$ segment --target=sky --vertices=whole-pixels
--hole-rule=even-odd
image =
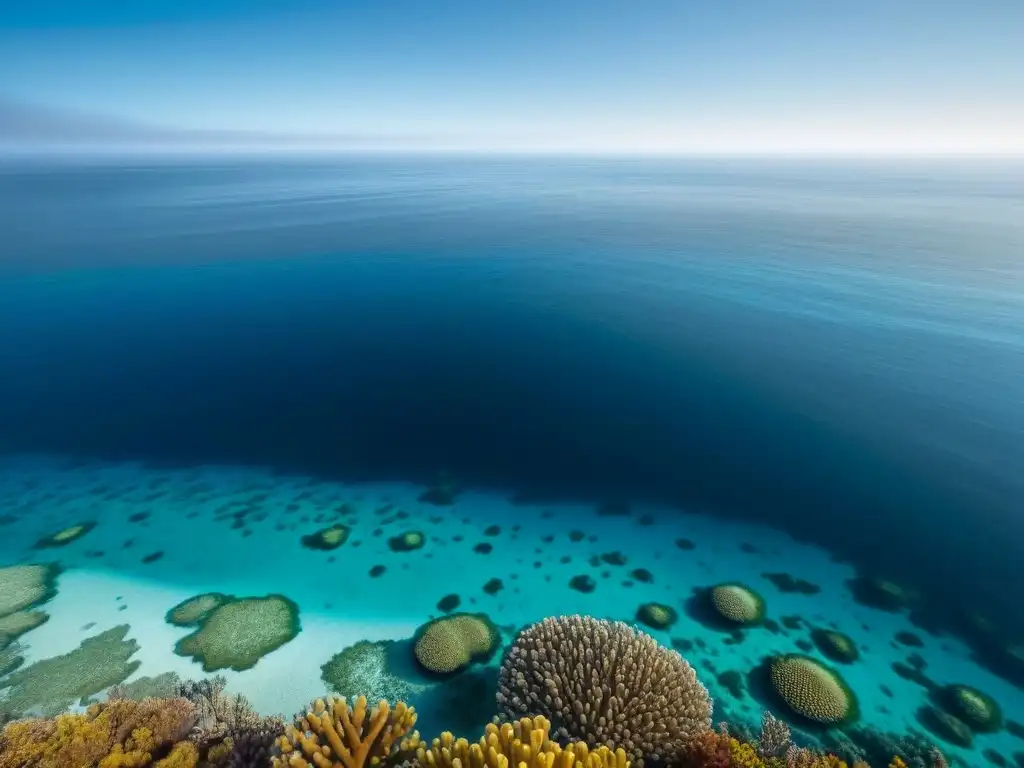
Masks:
[[[537,151],[677,153],[1024,154],[1024,0],[859,0],[843,3],[806,0],[50,0],[0,2],[0,144],[161,144]]]

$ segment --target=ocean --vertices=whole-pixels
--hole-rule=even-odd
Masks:
[[[989,690],[1009,717],[1024,721],[1023,683],[1002,653],[1024,637],[1019,564],[1024,521],[1024,163],[998,160],[816,160],[395,156],[198,157],[6,159],[0,167],[0,554],[1,563],[37,562],[39,538],[86,520],[96,527],[56,552],[64,569],[46,624],[23,636],[26,664],[70,651],[87,635],[125,618],[139,644],[140,674],[202,675],[196,663],[172,652],[182,632],[163,620],[174,603],[196,593],[286,594],[302,611],[302,634],[230,680],[263,710],[292,712],[317,694],[321,664],[349,642],[408,638],[450,593],[510,629],[557,612],[632,620],[646,590],[681,614],[663,643],[704,638],[693,656],[723,669],[746,669],[796,637],[764,631],[730,647],[684,609],[693,589],[741,579],[765,596],[770,616],[795,615],[845,631],[862,646],[862,664],[847,675],[869,727],[917,729],[929,686],[892,671],[909,653],[893,633],[916,632],[934,680]],[[916,597],[907,610],[891,614],[856,602],[849,579],[891,579]],[[300,545],[331,504],[349,503],[350,540],[329,555]],[[760,717],[757,696],[723,693],[722,710],[739,719]],[[403,527],[427,532],[428,546],[408,553],[386,546]],[[975,741],[1009,759],[1024,743],[1005,731]],[[781,588],[764,573],[785,573],[822,587],[817,593]],[[419,497],[427,487],[458,490],[452,505],[436,505]],[[421,704],[421,721],[432,727],[444,707]],[[408,572],[403,578],[366,576],[375,565]],[[567,585],[587,573],[598,585],[589,594]],[[652,583],[619,574],[640,564]],[[978,635],[979,616],[998,629]],[[496,578],[502,592],[479,591]]]

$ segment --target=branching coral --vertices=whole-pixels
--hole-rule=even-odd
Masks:
[[[8,724],[0,737],[0,768],[139,768],[153,764],[167,768],[192,768],[199,757],[195,749],[179,745],[195,722],[195,707],[184,698],[167,699],[147,699],[140,702],[123,699],[90,706],[84,714],[64,714],[54,718],[21,720]]]
[[[402,702],[395,703],[394,709],[383,699],[373,710],[368,710],[365,697],[360,696],[351,707],[344,697],[316,700],[308,712],[297,717],[294,725],[290,725],[276,743],[282,755],[271,758],[274,768],[360,768],[366,765],[375,766],[394,758],[398,752],[416,749],[419,745],[419,734],[412,730],[416,720],[415,710]]]
[[[525,716],[543,715],[552,721],[558,741],[581,741],[593,747],[623,748],[633,761],[642,766],[644,759],[671,761],[710,728],[712,703],[706,688],[700,683],[692,666],[674,651],[659,645],[652,637],[623,623],[578,616],[545,619],[521,631],[506,655],[499,674],[498,705],[506,718],[516,720]]]
[[[592,751],[584,742],[570,743],[564,748],[550,738],[551,724],[546,718],[539,716],[501,725],[489,724],[480,740],[472,745],[466,739],[457,739],[449,732],[434,740],[429,748],[417,749],[417,760],[423,768],[526,768],[617,768],[629,768],[631,762],[622,748],[613,751],[604,745]]]
[[[788,725],[784,722],[774,717],[771,713],[766,711],[762,716],[760,735],[757,746],[759,755],[763,758],[767,758],[779,756],[785,753],[791,743],[791,734]]]
[[[270,742],[284,729],[284,723],[280,718],[263,716],[254,710],[246,698],[237,694],[229,694],[225,692],[226,679],[220,676],[205,680],[180,682],[177,689],[177,695],[191,702],[195,707],[197,715],[195,724],[189,736],[190,740],[202,747],[207,748],[228,738],[236,741],[243,739],[250,744],[261,741],[261,737],[270,734]]]

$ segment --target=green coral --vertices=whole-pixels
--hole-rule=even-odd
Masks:
[[[98,693],[128,678],[139,666],[141,662],[129,659],[139,648],[137,641],[125,639],[131,627],[125,623],[85,640],[77,648],[65,654],[39,661],[12,673],[3,682],[9,689],[0,701],[0,710],[14,715],[30,712],[38,712],[45,716],[53,716],[68,709],[75,702]]]
[[[320,530],[308,535],[302,537],[301,542],[304,546],[311,549],[328,551],[340,547],[348,538],[350,531],[349,527],[339,523]]]
[[[676,622],[678,618],[677,612],[671,607],[667,605],[652,602],[641,605],[637,610],[636,619],[640,622],[654,629],[666,629]]]
[[[822,654],[834,661],[842,663],[851,663],[859,659],[859,652],[855,642],[847,635],[836,630],[814,629],[812,633],[812,639]]]
[[[183,626],[187,627],[199,625],[215,610],[232,599],[231,596],[220,593],[204,593],[187,599],[171,608],[164,617],[167,622],[176,626]]]
[[[766,613],[765,602],[762,596],[751,588],[739,583],[725,583],[711,588],[708,593],[711,605],[717,614],[723,619],[737,625],[754,625],[763,621]]]
[[[414,657],[423,670],[433,675],[446,676],[462,671],[472,663],[485,661],[491,657],[499,646],[500,638],[497,628],[487,615],[482,613],[454,613],[422,625],[417,631],[413,639]]]
[[[321,667],[322,678],[330,690],[353,700],[361,695],[372,701],[386,700],[391,701],[408,700],[411,695],[425,690],[426,686],[403,679],[391,670],[391,660],[399,644],[393,641],[360,641],[336,654]]]
[[[126,699],[134,701],[140,701],[151,698],[164,699],[177,698],[182,681],[175,672],[166,672],[156,676],[144,676],[130,682],[111,686],[108,692],[108,699]]]
[[[397,552],[406,552],[415,550],[424,546],[426,539],[425,535],[419,531],[409,531],[389,539],[388,545],[391,550]]]
[[[4,648],[19,637],[46,622],[50,618],[47,613],[40,611],[19,611],[0,618],[0,649]]]
[[[14,642],[0,650],[0,678],[19,668],[24,663],[24,658],[20,655],[22,648],[17,642]],[[0,722],[4,713],[2,706],[0,707]]]
[[[298,635],[301,630],[298,605],[282,595],[270,595],[265,597],[230,599],[209,613],[195,631],[178,641],[174,649],[178,655],[189,656],[200,662],[205,673],[227,668],[239,671],[250,669],[264,656],[282,646]]]
[[[68,527],[48,536],[43,537],[35,543],[34,548],[39,549],[61,547],[68,545],[72,543],[80,538],[96,527],[97,523],[94,521],[85,521]]]
[[[59,567],[53,563],[40,563],[9,566],[0,568],[0,618],[46,602],[56,595],[56,581],[60,571]]]
[[[1002,727],[1003,718],[1000,706],[991,696],[973,687],[960,684],[955,684],[944,687],[940,694],[943,705],[947,712],[966,724],[975,732],[988,733],[997,731]]]
[[[825,725],[839,725],[855,719],[858,713],[856,696],[839,673],[810,657],[797,654],[787,654],[772,658],[769,663],[769,673],[771,684],[779,698],[792,712],[808,720]]]

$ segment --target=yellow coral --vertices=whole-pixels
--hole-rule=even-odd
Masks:
[[[614,751],[605,746],[592,750],[583,742],[573,742],[564,748],[550,739],[550,723],[546,718],[539,716],[501,725],[489,724],[479,742],[471,744],[465,739],[457,739],[448,731],[433,741],[429,749],[421,747],[417,752],[418,761],[425,768],[539,768],[629,768],[630,763],[625,751],[620,748]]]
[[[277,742],[282,755],[271,759],[274,768],[307,768],[311,765],[321,768],[361,768],[368,763],[374,767],[393,755],[399,749],[414,749],[419,743],[418,734],[412,730],[416,720],[415,710],[402,702],[396,703],[393,710],[383,699],[372,711],[368,711],[366,697],[360,696],[351,708],[344,697],[317,700],[310,711],[289,726]]]
[[[908,768],[903,760],[897,756],[894,756],[888,768]]]
[[[431,622],[419,633],[414,646],[414,653],[417,660],[426,670],[436,674],[450,674],[458,671],[468,665],[475,659],[486,657],[494,651],[498,640],[497,634],[492,624],[481,614],[455,614]]]
[[[196,768],[199,760],[199,754],[197,748],[191,743],[186,741],[184,742],[179,742],[166,757],[158,761],[154,764],[154,768]]]

